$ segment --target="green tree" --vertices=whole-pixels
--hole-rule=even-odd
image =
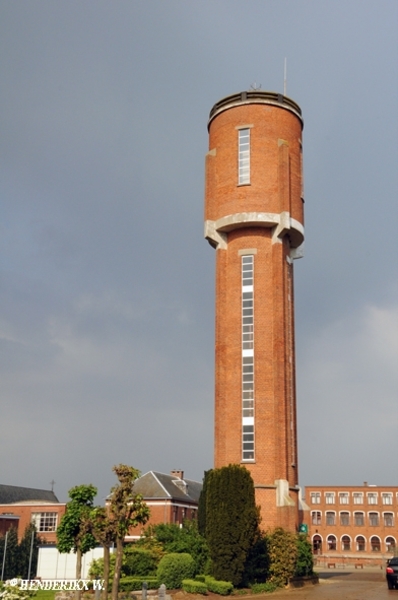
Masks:
[[[297,550],[297,554],[295,570],[295,575],[300,576],[307,576],[313,574],[313,555],[311,543],[310,543],[305,534],[298,534],[296,540]]]
[[[116,525],[115,531],[116,537],[116,556],[115,571],[112,589],[112,600],[117,600],[119,583],[123,558],[123,541],[130,528],[140,524],[145,524],[149,518],[150,514],[149,508],[143,500],[142,496],[133,492],[134,481],[139,477],[140,473],[138,470],[126,465],[120,464],[113,467],[119,483],[111,489],[111,494],[109,506],[110,514]]]
[[[39,547],[41,540],[37,533],[35,525],[31,522],[26,528],[18,549],[18,573],[23,579],[27,579],[29,574],[31,579],[35,576],[37,568],[38,554]],[[29,566],[30,560],[31,558],[30,573],[29,570]]]
[[[0,570],[2,569],[4,553],[5,551],[4,571],[3,578],[4,580],[11,579],[19,575],[18,569],[19,567],[19,559],[18,536],[16,527],[11,527],[0,541]]]
[[[162,545],[165,552],[170,553],[187,553],[191,555],[195,563],[195,574],[204,573],[209,559],[209,549],[205,538],[199,534],[197,523],[196,521],[184,521],[182,528],[175,524],[160,524],[153,526],[152,530],[153,534]]]
[[[238,465],[231,465],[209,471],[205,474],[205,500],[202,504],[205,508],[206,539],[208,544],[212,563],[212,572],[216,579],[230,581],[237,587],[245,581],[245,570],[250,550],[257,542],[259,535],[259,510],[255,504],[254,484],[249,472],[246,468]]]
[[[287,585],[288,581],[294,574],[296,569],[298,549],[297,546],[297,538],[296,534],[278,527],[266,535],[269,561],[269,580],[279,586]]]
[[[68,494],[71,499],[66,505],[66,511],[61,520],[56,533],[57,537],[57,547],[60,553],[69,553],[72,549],[76,554],[76,578],[81,579],[82,559],[82,555],[97,545],[96,539],[91,532],[87,524],[89,520],[90,513],[93,508],[93,500],[97,493],[97,488],[90,484],[76,486],[69,490]],[[75,597],[80,598],[80,592],[77,592]]]
[[[109,515],[105,507],[94,507],[88,514],[85,523],[86,530],[90,532],[98,542],[102,545],[104,553],[103,556],[103,568],[104,588],[102,596],[103,600],[107,600],[108,594],[108,587],[110,576],[110,549],[116,540],[116,521]]]

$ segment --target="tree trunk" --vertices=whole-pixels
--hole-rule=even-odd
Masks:
[[[116,555],[115,570],[112,589],[112,600],[118,600],[118,591],[121,569],[122,565],[123,551],[123,540],[117,537],[116,544]]]
[[[80,548],[77,548],[76,555],[76,578],[77,580],[81,579],[82,561],[82,553]],[[80,600],[81,596],[81,592],[82,591],[78,590],[75,593],[75,600]]]
[[[105,545],[103,547],[104,552],[103,556],[104,562],[104,589],[102,595],[102,600],[107,600],[108,596],[109,575],[110,567],[110,550],[109,546]]]

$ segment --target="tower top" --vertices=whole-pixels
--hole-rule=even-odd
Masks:
[[[302,124],[303,125],[302,111],[298,104],[288,97],[276,92],[271,92],[258,89],[254,90],[245,91],[227,96],[218,101],[212,108],[209,115],[208,128],[215,117],[222,112],[240,105],[255,104],[263,104],[275,106],[289,111],[298,117]]]

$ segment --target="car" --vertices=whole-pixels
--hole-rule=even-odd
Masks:
[[[387,561],[386,573],[386,577],[388,589],[394,589],[394,587],[398,590],[398,556],[392,558]]]

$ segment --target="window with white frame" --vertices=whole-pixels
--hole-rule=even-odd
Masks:
[[[254,268],[254,255],[249,254],[241,256],[242,298],[242,461],[254,461],[255,456],[254,423],[254,290],[253,286]]]
[[[381,550],[381,545],[380,538],[376,537],[378,536],[374,536],[370,538],[371,551],[374,552],[380,552]]]
[[[370,512],[368,516],[369,516],[369,525],[372,526],[378,526],[379,524],[379,513],[377,512]]]
[[[363,501],[364,497],[363,492],[353,492],[353,500],[354,504],[363,504]]]
[[[339,492],[339,503],[342,504],[349,504],[349,493],[347,492]]]
[[[374,505],[378,503],[378,496],[377,492],[368,492],[367,495],[367,501],[369,505]]]
[[[41,513],[32,513],[31,522],[35,525],[37,532],[52,532],[56,531],[57,523],[57,516],[58,516],[56,512],[43,512]]]
[[[312,511],[311,515],[312,517],[312,524],[315,525],[320,525],[321,523],[321,512],[319,511]]]
[[[335,536],[333,535],[329,535],[327,538],[327,547],[329,551],[336,551],[337,547],[337,540]]]
[[[386,551],[390,553],[394,553],[396,548],[396,540],[392,536],[388,536],[385,540],[386,546]]]
[[[311,504],[320,504],[321,498],[321,493],[319,492],[311,492],[310,495],[311,500]]]
[[[365,523],[364,514],[363,512],[355,512],[354,515],[354,522],[355,526],[364,526]]]
[[[342,551],[350,551],[351,549],[351,540],[349,536],[348,535],[344,535],[341,539]]]
[[[335,504],[335,492],[325,492],[326,505],[327,504]]]
[[[250,184],[250,128],[238,129],[238,184],[241,185]]]
[[[387,527],[393,527],[394,525],[394,514],[391,512],[384,512],[383,515],[384,526]]]
[[[349,524],[349,512],[340,512],[340,525],[344,526],[348,526]]]
[[[366,547],[366,541],[364,537],[362,536],[357,536],[356,541],[356,543],[357,551],[361,552],[365,551]]]
[[[334,526],[336,523],[336,517],[335,512],[329,511],[327,511],[326,514],[326,525],[330,526]]]
[[[392,505],[393,503],[393,497],[392,493],[383,493],[381,494],[382,498],[382,504],[385,505]]]

